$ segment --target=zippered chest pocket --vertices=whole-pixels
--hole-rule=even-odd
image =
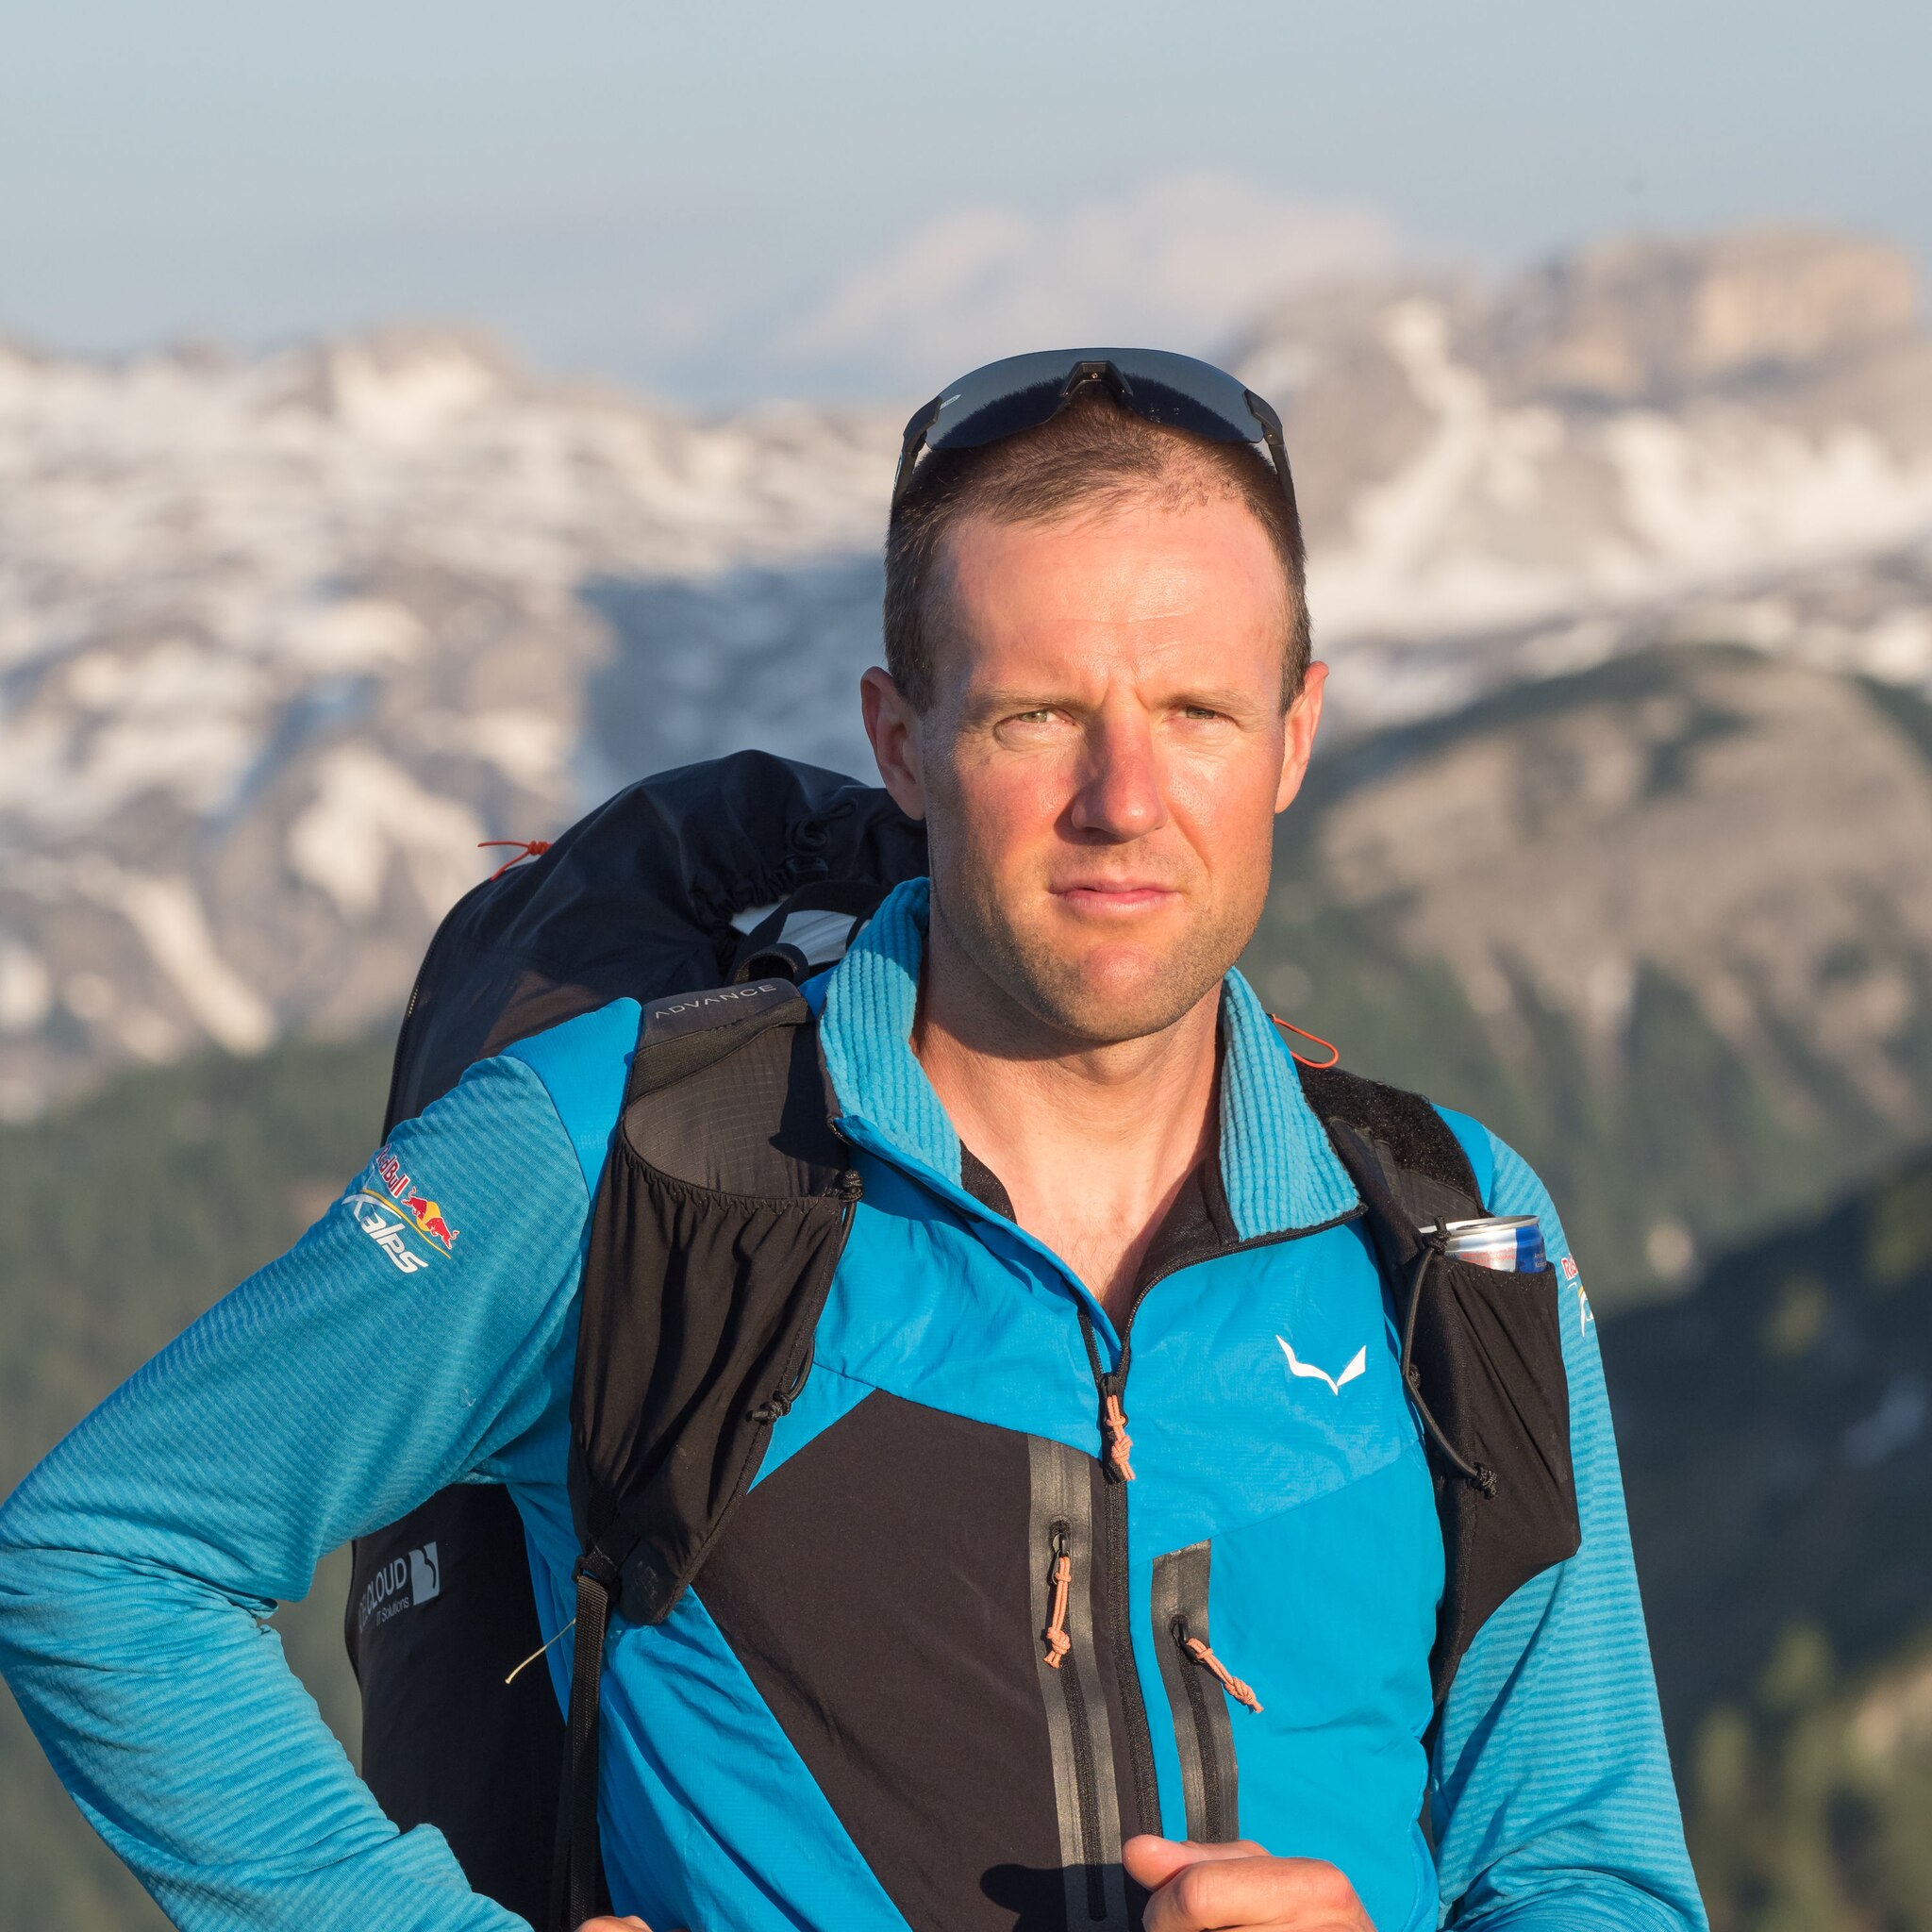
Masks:
[[[1157,1557],[1152,1568],[1152,1619],[1164,1689],[1171,1707],[1181,1773],[1188,1839],[1199,1842],[1224,1842],[1240,1839],[1238,1769],[1230,1702],[1257,1713],[1261,1708],[1251,1687],[1228,1669],[1211,1647],[1208,1610],[1211,1544],[1204,1541]]]

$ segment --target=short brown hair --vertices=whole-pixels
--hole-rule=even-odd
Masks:
[[[935,666],[931,601],[947,531],[965,517],[980,514],[1000,523],[1053,522],[1085,508],[1106,508],[1147,494],[1180,503],[1231,496],[1242,502],[1263,525],[1283,567],[1290,618],[1284,665],[1283,707],[1298,696],[1309,663],[1312,642],[1306,596],[1305,550],[1298,516],[1269,460],[1249,444],[1214,442],[1188,432],[1149,424],[1095,387],[1038,427],[980,447],[931,452],[923,458],[891,517],[886,541],[883,627],[887,669],[914,710],[925,711],[934,694]]]

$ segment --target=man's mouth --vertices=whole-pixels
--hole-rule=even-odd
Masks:
[[[1174,887],[1156,881],[1124,880],[1074,881],[1054,887],[1053,891],[1069,908],[1093,917],[1125,916],[1156,909],[1179,896]]]

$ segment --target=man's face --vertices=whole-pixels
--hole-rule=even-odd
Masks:
[[[929,828],[936,920],[986,981],[1058,1036],[1091,1046],[1144,1037],[1178,1021],[1219,983],[1257,925],[1270,876],[1273,819],[1299,789],[1320,712],[1321,665],[1286,716],[1281,706],[1286,593],[1281,568],[1262,525],[1231,497],[1174,507],[1150,497],[1066,522],[1005,524],[969,517],[950,533],[951,579],[928,711],[915,715],[882,671],[866,675],[866,724],[891,795]]]

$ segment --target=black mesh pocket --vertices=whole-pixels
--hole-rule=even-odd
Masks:
[[[1452,1457],[1432,1443],[1432,1462],[1449,1561],[1436,1651],[1439,1698],[1465,1647],[1489,1616],[1524,1582],[1575,1552],[1580,1541],[1571,1451],[1569,1409],[1555,1269],[1507,1273],[1442,1255],[1424,1254],[1418,1263],[1410,1391],[1427,1406]]]

